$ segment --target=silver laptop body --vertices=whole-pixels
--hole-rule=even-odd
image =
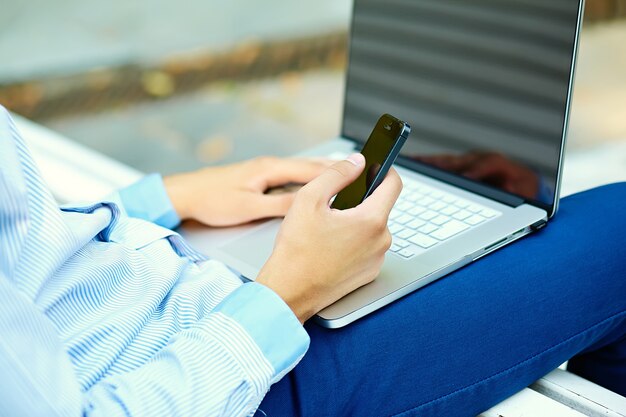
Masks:
[[[350,56],[347,74],[342,136],[300,154],[340,158],[360,149],[379,116],[387,112],[410,123],[413,131],[396,165],[405,185],[390,217],[389,228],[395,238],[378,278],[319,312],[315,320],[324,327],[337,328],[348,324],[477,259],[545,226],[557,210],[560,180],[579,31],[582,17],[582,0],[537,1],[531,0],[511,0],[464,2],[453,0],[354,0]],[[215,229],[186,225],[181,232],[195,248],[228,265],[252,281],[271,253],[281,219],[226,229]]]

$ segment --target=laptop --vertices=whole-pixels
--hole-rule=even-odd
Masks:
[[[314,320],[326,327],[338,329],[496,250],[544,227],[557,211],[562,164],[582,10],[582,0],[479,0],[470,2],[458,0],[354,0],[341,136],[300,154],[341,158],[360,149],[380,115],[387,112],[409,123],[413,130],[395,165],[405,185],[387,223],[394,239],[377,280],[351,293],[318,313]],[[269,256],[282,219],[275,219],[250,225],[219,230],[187,226],[181,231],[193,246],[253,280]]]

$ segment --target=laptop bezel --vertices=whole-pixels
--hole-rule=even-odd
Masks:
[[[568,131],[576,63],[579,47],[579,40],[584,12],[585,0],[578,0],[577,20],[572,48],[567,93],[565,104],[558,164],[553,195],[553,203],[549,204],[533,199],[524,198],[510,192],[445,171],[426,164],[420,163],[401,155],[397,159],[396,164],[413,171],[421,173],[439,180],[510,206],[515,207],[525,204],[533,205],[546,211],[549,218],[553,217],[558,210],[563,167],[563,159]],[[364,140],[359,139],[348,136],[345,132],[346,98],[349,75],[349,67],[351,50],[350,46],[353,34],[354,13],[356,5],[356,0],[352,5],[348,45],[347,64],[345,73],[344,100],[342,114],[341,137],[356,143],[355,147],[363,146]]]

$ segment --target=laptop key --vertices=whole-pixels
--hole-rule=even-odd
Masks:
[[[403,249],[398,245],[396,244],[392,244],[389,250],[393,252],[397,252]]]
[[[458,200],[454,202],[454,205],[458,206],[456,207],[464,208],[468,207],[471,203],[469,201],[461,199],[458,199]]]
[[[410,242],[415,244],[423,248],[428,248],[438,243],[438,241],[424,234],[418,233],[409,239]]]
[[[456,213],[460,210],[459,208],[452,205],[449,206],[445,208],[440,211],[441,214],[450,216]]]
[[[479,214],[487,218],[491,218],[497,215],[496,211],[489,209],[483,209]]]
[[[418,216],[422,219],[425,220],[429,220],[437,216],[438,214],[437,212],[430,210],[429,210]]]
[[[451,216],[455,219],[459,220],[463,220],[469,217],[472,213],[466,210],[462,210]]]
[[[464,220],[467,224],[472,225],[476,225],[484,221],[485,219],[485,218],[479,215],[474,215]]]
[[[408,214],[415,216],[416,216],[426,211],[427,209],[424,207],[420,206],[416,206],[414,207],[408,211]]]
[[[470,226],[456,220],[451,220],[440,228],[429,235],[440,240],[444,240],[449,238],[469,228]]]
[[[405,212],[413,207],[413,206],[414,205],[407,201],[402,201],[393,208],[395,208],[401,211]]]
[[[418,194],[412,193],[410,193],[406,195],[405,199],[409,202],[415,202],[420,198]]]
[[[405,248],[397,252],[399,255],[403,257],[408,259],[415,255],[414,251],[410,248]]]
[[[469,206],[468,205],[467,210],[468,210],[474,213],[476,213],[480,212],[483,208],[484,207],[474,204],[473,204]]]
[[[438,226],[442,225],[450,220],[451,218],[447,216],[443,215],[440,215],[431,220],[431,223]]]
[[[388,229],[391,234],[394,234],[398,232],[403,229],[402,225],[401,225],[397,223],[393,223]]]
[[[418,188],[419,187],[417,183],[414,181],[410,181],[404,181],[404,183],[403,187],[406,189],[410,190],[414,190]]]
[[[427,222],[421,219],[416,219],[406,224],[406,226],[412,229],[416,229],[426,224]]]
[[[402,214],[402,215],[394,219],[397,223],[404,224],[409,222],[409,221],[413,220],[413,216],[411,216],[407,214]]]
[[[427,234],[431,233],[436,230],[438,229],[438,227],[431,224],[427,224],[425,225],[418,230],[421,232]]]
[[[436,211],[439,211],[447,207],[446,203],[445,203],[441,201],[437,201],[429,205],[429,209]]]
[[[395,234],[398,238],[405,239],[407,239],[415,234],[415,231],[407,228],[406,228],[401,231]]]
[[[395,236],[393,236],[392,241],[392,245],[394,244],[401,247],[402,248],[404,248],[410,245],[407,241],[402,239]]]

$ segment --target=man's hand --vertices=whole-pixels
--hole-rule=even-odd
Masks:
[[[364,157],[360,154],[355,154],[348,159],[334,164],[300,190],[280,229],[272,255],[260,272],[256,282],[267,286],[275,292],[289,305],[302,323],[320,310],[356,289],[372,281],[379,272],[392,239],[387,227],[388,216],[402,189],[402,182],[393,168],[379,187],[362,203],[354,208],[343,210],[332,209],[329,204],[332,197],[358,177],[365,165]]]
[[[284,216],[294,200],[295,193],[269,195],[264,193],[268,188],[291,183],[306,183],[321,174],[324,169],[330,165],[330,161],[299,158],[262,157],[243,162],[219,167],[210,167],[193,172],[175,175],[164,178],[165,188],[179,217],[183,220],[192,219],[211,226],[231,226],[263,218]]]

